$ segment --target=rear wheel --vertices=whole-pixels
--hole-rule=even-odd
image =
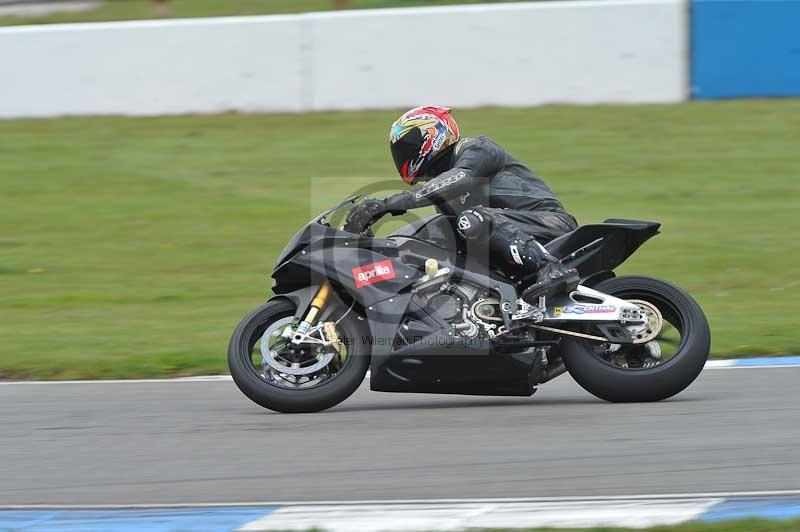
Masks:
[[[603,343],[577,338],[564,338],[562,345],[563,360],[568,371],[582,387],[597,397],[614,402],[646,402],[663,400],[680,392],[690,385],[703,369],[710,350],[710,330],[702,309],[686,292],[671,283],[648,277],[627,276],[609,279],[598,284],[594,289],[637,304],[649,317],[649,324],[630,332],[643,343],[631,345]],[[586,329],[591,334],[598,334],[598,330]]]
[[[334,312],[333,317],[338,320],[334,329],[341,340],[339,347],[310,344],[294,345],[283,333],[294,328],[295,304],[283,299],[274,299],[261,306],[245,317],[234,332],[229,345],[228,362],[231,374],[237,386],[249,398],[265,408],[286,413],[315,412],[327,409],[339,403],[351,395],[361,383],[369,366],[369,348],[364,339],[365,322],[355,313],[344,308],[338,313]]]

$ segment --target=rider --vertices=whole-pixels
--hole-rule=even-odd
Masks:
[[[395,121],[390,130],[390,147],[395,164],[404,182],[412,186],[421,180],[423,185],[379,200],[368,197],[353,207],[347,217],[345,229],[360,232],[386,214],[400,215],[411,209],[433,205],[442,213],[458,216],[457,231],[467,242],[488,243],[490,265],[510,273],[517,273],[524,278],[537,277],[521,294],[526,302],[536,305],[540,295],[549,296],[574,289],[579,281],[577,270],[567,267],[546,251],[542,244],[575,229],[578,225],[555,195],[539,177],[492,140],[484,136],[461,138],[458,126],[448,108],[428,106],[411,109]]]

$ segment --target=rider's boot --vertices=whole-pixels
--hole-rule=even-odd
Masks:
[[[548,298],[564,293],[568,293],[577,288],[580,280],[580,276],[575,268],[566,266],[557,259],[548,253],[545,257],[545,262],[539,267],[536,278],[534,283],[526,287],[521,294],[522,299],[529,304],[538,306],[540,297],[544,296]]]
[[[512,265],[522,273],[522,279],[533,279],[532,284],[526,286],[521,297],[529,304],[538,306],[540,296],[548,297],[573,290],[577,287],[580,279],[576,269],[564,266],[558,259],[553,256],[532,236],[510,223],[498,223],[485,209],[478,208],[464,211],[458,219],[458,230],[466,240],[481,241],[488,240],[490,252],[501,257],[501,261],[491,260],[489,262],[504,262]]]
[[[539,297],[543,296],[547,298],[574,290],[577,286],[580,280],[579,274],[575,268],[565,266],[562,262],[552,255],[533,237],[513,227],[501,226],[496,232],[494,240],[498,245],[507,246],[507,255],[523,272],[523,283],[524,289],[521,296],[524,301],[530,305],[539,306]]]

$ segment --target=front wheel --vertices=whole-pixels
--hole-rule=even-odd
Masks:
[[[633,337],[642,336],[643,342],[631,345],[603,343],[577,338],[565,338],[562,344],[562,355],[566,368],[579,385],[597,397],[612,402],[651,402],[666,399],[682,391],[692,383],[702,370],[709,355],[711,336],[706,317],[697,302],[683,290],[673,284],[650,277],[626,276],[606,280],[598,284],[594,289],[639,305],[652,319],[648,326],[633,332]],[[658,326],[657,330],[650,329],[649,325]]]
[[[280,298],[269,301],[246,316],[233,333],[229,346],[228,363],[234,382],[248,398],[265,408],[284,413],[300,413],[321,411],[336,405],[351,395],[363,380],[370,363],[368,343],[364,341],[365,321],[357,314],[344,308],[333,316],[337,321],[334,327],[341,341],[337,347],[317,345],[294,345],[284,332],[294,327],[295,304]]]

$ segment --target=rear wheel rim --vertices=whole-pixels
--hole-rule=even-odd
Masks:
[[[647,343],[630,345],[592,342],[589,350],[596,358],[613,367],[626,371],[646,371],[656,369],[679,358],[689,336],[689,321],[677,304],[664,295],[648,290],[631,288],[609,293],[615,297],[637,304],[636,300],[645,302],[657,308],[663,319],[662,329],[654,339]],[[590,327],[592,334],[598,334],[596,327]]]

